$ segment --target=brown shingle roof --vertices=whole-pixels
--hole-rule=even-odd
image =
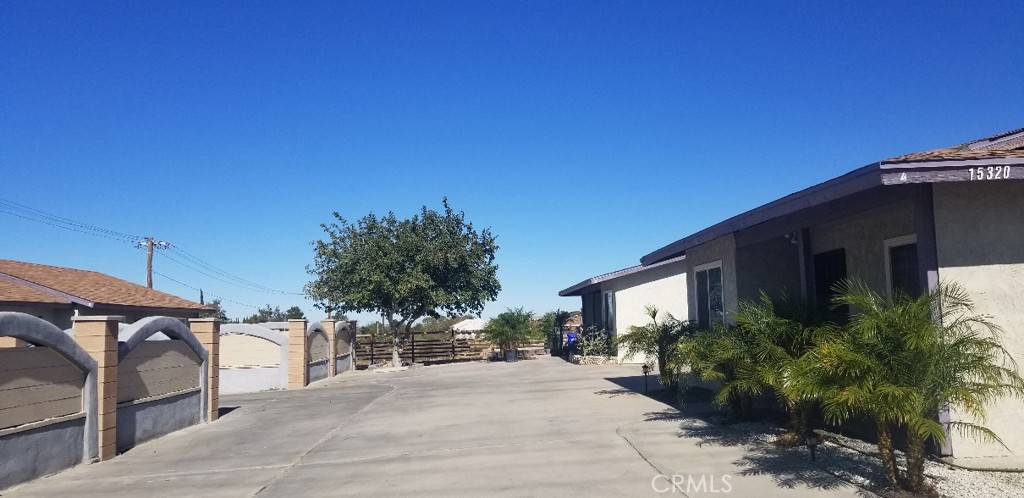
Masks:
[[[69,304],[70,301],[49,293],[38,291],[26,286],[0,279],[0,301],[6,302],[25,303]]]
[[[142,286],[98,272],[0,259],[0,273],[27,281],[28,285],[0,279],[0,301],[16,301],[25,302],[24,297],[35,297],[29,302],[68,303],[65,299],[31,287],[34,284],[89,301],[101,305],[130,306],[152,308],[207,310],[211,308],[162,292]]]
[[[1024,127],[959,145],[903,155],[882,161],[883,164],[931,161],[985,159],[1024,158]]]

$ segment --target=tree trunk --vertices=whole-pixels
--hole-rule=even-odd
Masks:
[[[924,473],[925,447],[926,442],[925,438],[911,430],[907,436],[907,474],[908,486],[913,493],[923,493],[927,491]]]
[[[401,367],[400,351],[400,347],[401,341],[399,336],[397,333],[393,335],[393,343],[392,366],[395,367]]]
[[[894,490],[902,490],[899,478],[890,430],[887,424],[883,422],[876,422],[878,438],[878,446],[881,462],[890,486]]]

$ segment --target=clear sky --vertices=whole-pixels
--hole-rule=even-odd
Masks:
[[[498,234],[501,296],[484,311],[485,317],[518,305],[534,311],[579,308],[579,298],[558,298],[557,291],[597,274],[637,264],[642,254],[736,214],[879,159],[958,143],[1024,126],[1024,2],[1010,2],[464,1],[191,2],[177,1],[72,2],[0,1],[0,198],[110,230],[167,240],[208,264],[262,286],[298,293],[307,279],[312,247],[334,210],[353,220],[369,212],[411,215],[422,205],[439,208],[444,195],[473,222]],[[0,213],[0,258],[97,270],[140,283],[145,281],[145,253],[126,243],[69,231]],[[158,251],[155,269],[188,287],[156,275],[156,288],[197,301],[196,288],[243,304],[314,307],[300,296],[258,292],[195,272]],[[241,317],[254,309],[227,302],[228,316]]]

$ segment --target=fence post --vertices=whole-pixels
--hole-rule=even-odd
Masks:
[[[411,359],[410,363],[415,363],[416,359],[415,344],[415,332],[414,330],[410,332],[411,338]]]
[[[337,341],[336,320],[329,318],[320,321],[328,338],[329,347],[328,378],[337,375]]]
[[[82,347],[97,363],[97,389],[96,393],[97,413],[97,456],[100,461],[108,460],[116,456],[116,428],[118,360],[118,324],[125,319],[120,316],[77,316],[72,318],[72,326],[75,339]]]
[[[308,352],[306,330],[308,325],[306,319],[288,319],[288,326],[289,345],[288,386],[289,389],[299,389],[305,387],[308,383]]]
[[[456,343],[454,327],[450,329],[451,349],[451,360],[455,362],[456,356]]]
[[[215,318],[193,318],[188,320],[192,332],[207,351],[208,355],[207,382],[207,422],[213,422],[219,418],[219,350],[220,334],[220,322]]]

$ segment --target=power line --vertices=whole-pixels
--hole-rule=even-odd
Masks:
[[[219,268],[200,259],[176,245],[170,245],[170,250],[182,258],[208,271],[229,279],[240,285],[253,288],[268,293],[276,293],[290,295],[305,295],[304,293],[290,292],[269,287],[244,279]]]
[[[66,230],[148,248],[152,242],[154,249],[168,249],[176,254],[180,260],[164,254],[169,260],[212,279],[251,291],[273,294],[304,296],[303,292],[293,292],[276,289],[250,281],[215,266],[171,243],[162,241],[155,241],[151,237],[129,234],[81,222],[57,215],[9,200],[0,198],[0,212],[22,219]],[[147,279],[149,282],[151,267],[151,256],[147,255]]]
[[[143,237],[104,228],[80,222],[5,199],[0,198],[0,211],[13,216],[32,221],[81,233],[127,242],[135,242]]]
[[[152,272],[166,279],[193,290],[203,292],[202,290],[198,288],[175,279],[164,274],[155,270]],[[209,295],[216,299],[223,301],[248,307],[255,309],[259,309],[259,307],[253,305],[232,300],[215,294],[209,293]]]
[[[303,294],[277,290],[255,284],[245,284],[223,278],[209,271],[194,266],[184,261],[179,260],[167,253],[159,253],[161,257],[165,258],[177,264],[207,277],[223,283],[245,289],[251,291],[269,294],[296,295],[305,295]]]

